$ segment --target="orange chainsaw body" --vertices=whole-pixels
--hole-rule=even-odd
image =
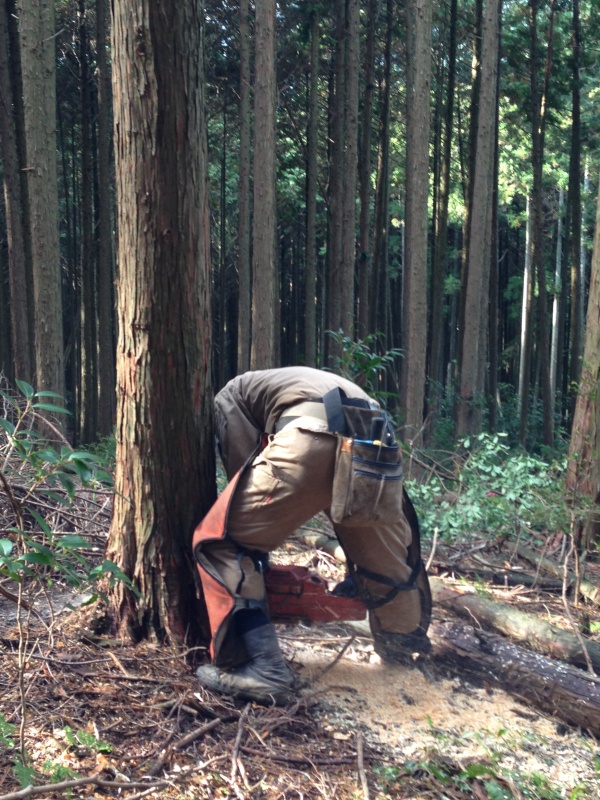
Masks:
[[[277,565],[271,565],[264,571],[264,576],[270,617],[273,622],[291,623],[296,622],[319,622],[353,620],[361,620],[366,618],[366,608],[363,602],[358,598],[332,594],[328,589],[327,583],[322,577],[305,567]]]

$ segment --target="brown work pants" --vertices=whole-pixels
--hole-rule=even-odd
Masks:
[[[267,553],[281,546],[295,530],[322,510],[326,512],[330,505],[336,452],[336,437],[327,433],[318,433],[296,427],[287,427],[270,438],[267,446],[242,473],[234,490],[227,509],[226,537],[219,539],[206,538],[202,545],[202,555],[212,572],[230,593],[239,607],[239,600],[261,602],[266,599],[263,576],[248,552]],[[412,569],[407,565],[407,555],[412,537],[411,527],[404,517],[395,524],[360,526],[334,524],[334,530],[347,557],[358,568],[403,584],[409,581]],[[428,609],[423,608],[424,593],[417,587],[400,591],[388,602],[369,611],[372,630],[409,634],[422,626],[427,627]],[[390,586],[359,573],[355,577],[374,601],[384,598],[390,591]],[[212,591],[203,578],[204,591]],[[212,653],[219,662],[217,647]],[[215,637],[218,626],[211,625]],[[210,615],[212,606],[206,597]],[[222,630],[218,640],[223,641]]]

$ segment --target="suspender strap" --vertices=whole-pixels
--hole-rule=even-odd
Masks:
[[[402,591],[410,591],[416,588],[416,580],[420,570],[422,562],[419,560],[413,567],[409,578],[407,582],[398,582],[391,578],[383,576],[361,567],[358,567],[354,564],[349,565],[352,571],[356,574],[368,579],[385,585],[390,587],[389,592],[382,598],[374,599],[370,592],[365,588],[363,584],[360,584],[359,592],[368,610],[374,610],[390,602]]]
[[[325,409],[330,433],[344,434],[346,426],[342,405],[341,390],[337,387],[327,392],[323,397],[323,402]]]

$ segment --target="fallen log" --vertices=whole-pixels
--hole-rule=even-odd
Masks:
[[[434,602],[455,612],[462,616],[489,627],[517,641],[526,642],[529,649],[559,660],[579,666],[586,667],[587,661],[578,637],[574,634],[556,627],[532,615],[478,594],[467,594],[449,588],[438,579],[431,577],[430,582]],[[585,641],[586,649],[592,666],[600,672],[600,645],[592,641]]]
[[[563,577],[564,570],[562,565],[557,564],[546,558],[536,553],[523,545],[518,545],[517,550],[518,555],[527,561],[548,574],[561,578]],[[600,587],[596,586],[585,579],[581,579],[578,584],[580,594],[595,605],[600,606]],[[567,577],[570,585],[575,585],[577,581],[577,577],[574,573],[569,572]]]
[[[511,643],[496,635],[486,633],[465,625],[434,623],[430,630],[434,658],[448,660],[459,667],[461,671],[473,674],[501,687],[509,693],[532,706],[571,725],[579,726],[595,736],[600,735],[600,680],[574,667],[554,662],[547,658]]]

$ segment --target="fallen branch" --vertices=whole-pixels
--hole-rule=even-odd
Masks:
[[[563,564],[559,565],[544,557],[536,553],[523,545],[518,545],[517,550],[518,555],[545,572],[554,576],[562,580],[563,576]],[[580,594],[595,605],[600,606],[600,587],[599,587],[584,579],[580,579],[578,586]],[[568,578],[570,584],[577,585],[577,576],[569,571]]]
[[[556,627],[531,614],[520,611],[507,605],[478,594],[467,594],[450,589],[438,579],[431,577],[430,582],[434,602],[450,609],[461,616],[490,627],[508,636],[513,640],[525,642],[530,649],[553,658],[580,666],[587,666],[588,662],[578,637],[569,632]],[[586,640],[585,645],[591,664],[600,671],[600,644]]]

